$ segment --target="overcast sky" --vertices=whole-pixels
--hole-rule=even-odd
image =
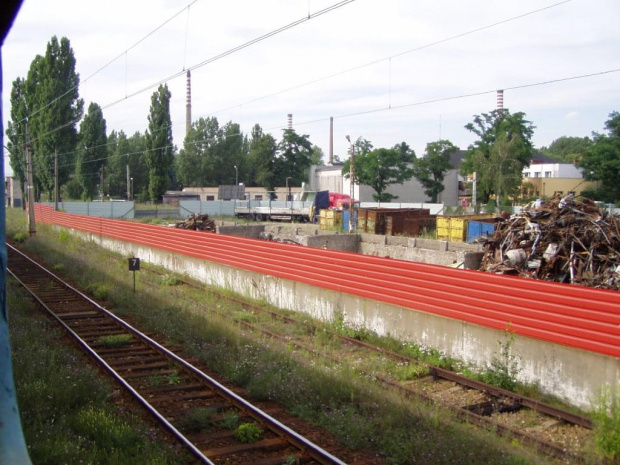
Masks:
[[[365,138],[377,147],[390,147],[405,141],[422,157],[426,144],[442,137],[465,149],[476,137],[463,127],[477,115],[496,108],[496,89],[505,89],[504,106],[514,113],[520,111],[535,125],[534,145],[543,146],[562,136],[590,136],[592,131],[601,132],[610,112],[620,109],[620,0],[466,0],[413,1],[409,0],[165,0],[25,0],[3,47],[3,115],[6,128],[12,80],[25,76],[36,54],[43,55],[51,36],[66,37],[71,41],[81,79],[79,92],[87,107],[93,101],[103,107],[108,130],[122,130],[129,134],[146,129],[151,96],[159,82],[166,79],[172,94],[171,109],[174,143],[181,149],[185,132],[186,82],[184,70],[192,69],[192,118],[216,116],[221,125],[233,120],[247,134],[256,122],[279,140],[291,112],[295,130],[329,153],[329,118],[334,117],[334,153],[346,158],[347,136]],[[219,55],[298,21],[296,25],[214,61]],[[321,15],[315,14],[333,5],[341,5]]]

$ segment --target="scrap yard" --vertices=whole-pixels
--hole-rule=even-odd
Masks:
[[[534,203],[524,209],[519,213],[497,224],[494,235],[486,241],[481,270],[496,273],[516,275],[526,278],[574,284],[596,288],[620,290],[620,230],[618,217],[601,210],[593,201],[586,199],[576,199],[570,195],[565,197],[556,196],[547,201]]]

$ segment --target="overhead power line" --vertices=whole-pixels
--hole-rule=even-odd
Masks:
[[[343,114],[332,117],[335,119],[351,117],[380,112],[404,108],[408,107],[421,106],[445,101],[475,97],[488,94],[496,93],[498,88],[505,90],[515,90],[546,85],[569,81],[573,80],[582,79],[620,72],[620,68],[598,72],[544,81],[508,87],[499,87],[494,89],[459,95],[403,104],[399,105],[389,106],[357,112]],[[312,124],[316,122],[328,120],[329,116],[315,120],[302,122],[297,122],[296,125]]]
[[[83,84],[95,76],[120,58],[127,55],[126,54],[130,51],[174,19],[187,9],[189,13],[189,7],[199,0],[193,0],[192,2],[150,32],[124,51],[104,65],[88,76],[81,82]],[[24,121],[52,105],[57,101],[76,89],[79,85],[74,86],[42,107],[38,109],[31,114],[21,120],[20,122]]]
[[[448,37],[386,57],[349,68],[297,85],[250,100],[243,103],[237,104],[213,112],[210,114],[217,114],[231,109],[241,107],[253,103],[320,82],[352,72],[402,56],[461,38],[505,24],[510,22],[530,16],[561,5],[568,3],[573,0],[565,0],[558,3],[534,10],[477,28],[455,35]]]
[[[269,38],[303,23],[344,6],[356,0],[344,0],[339,2],[293,22],[251,40],[208,59],[195,65],[188,67],[188,71],[193,71],[208,64],[212,63],[223,58],[248,47]],[[101,108],[106,109],[115,105],[121,102],[181,76],[186,74],[186,70],[183,70],[149,85],[141,89],[111,103]]]

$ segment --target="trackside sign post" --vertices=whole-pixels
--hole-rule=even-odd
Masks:
[[[133,271],[133,289],[135,295],[136,285],[136,276],[135,272],[140,270],[140,259],[136,257],[133,257],[128,259],[128,265],[129,271]]]

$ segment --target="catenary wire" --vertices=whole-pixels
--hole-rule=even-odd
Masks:
[[[458,39],[502,25],[568,3],[573,0],[565,0],[554,4],[499,21],[455,35],[448,37],[386,57],[349,68],[297,85],[290,87],[238,104],[233,105],[213,112],[210,114],[217,114],[253,103],[301,88],[327,80],[372,66],[399,57],[415,52]]]
[[[356,0],[343,0],[339,2],[310,15],[302,18],[251,40],[192,66],[188,67],[188,71],[193,71],[208,64],[212,63],[223,58],[248,47],[278,34],[301,24],[315,18],[344,6]],[[187,70],[182,70],[156,82],[151,84],[124,97],[108,104],[101,108],[106,109],[118,104],[126,100],[165,83],[175,79],[185,74]]]
[[[127,55],[126,54],[130,51],[167,24],[187,9],[189,14],[189,7],[199,0],[194,0],[181,10],[165,21],[146,35],[140,39],[130,47],[88,76],[81,82],[82,85],[120,58]],[[50,106],[71,92],[78,88],[79,84],[74,86],[61,95],[57,97],[18,122],[22,122],[37,114],[41,111]]]

